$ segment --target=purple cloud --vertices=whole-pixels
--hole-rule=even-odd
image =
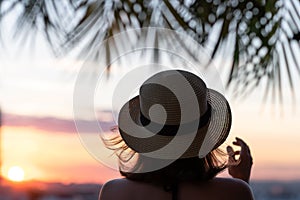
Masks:
[[[76,128],[75,123],[72,119],[66,119],[51,117],[39,117],[20,115],[13,114],[7,113],[2,113],[2,123],[4,126],[19,127],[30,127],[50,132],[76,133],[77,132]],[[98,117],[99,121],[80,120],[76,121],[83,127],[85,132],[95,133],[99,132],[98,126],[100,126],[103,131],[109,131],[112,127],[116,125],[112,117],[108,117],[111,112],[105,111],[99,112]]]

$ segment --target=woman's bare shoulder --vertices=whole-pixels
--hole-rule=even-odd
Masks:
[[[117,179],[111,180],[105,183],[102,187],[100,193],[99,200],[113,200],[117,199],[132,200],[137,200],[144,199],[142,200],[155,199],[167,199],[171,198],[171,193],[167,192],[164,192],[163,188],[157,186],[152,184],[148,184],[146,183],[129,180],[124,178],[125,179]],[[150,196],[147,194],[151,194]]]
[[[121,188],[120,185],[122,181],[121,180],[123,179],[115,179],[108,181],[102,185],[101,190],[99,196],[99,200],[111,200],[116,199],[115,196],[115,194],[117,194],[119,189]]]
[[[113,179],[106,182],[102,187],[102,188],[111,190],[114,189],[124,188],[129,187],[142,185],[144,183],[128,180],[130,179],[123,178],[119,178],[121,179]]]
[[[234,199],[254,200],[252,192],[248,184],[242,180],[229,178],[215,178],[211,180],[212,181],[197,184],[193,183],[187,183],[180,186],[182,191],[186,197],[193,196],[206,196],[212,199],[219,199],[225,197],[225,199],[236,200]],[[103,185],[101,190],[99,199],[101,200],[120,199],[121,196],[123,200],[124,199],[132,199],[132,195],[138,195],[143,192],[148,193],[149,191],[153,194],[163,195],[165,194],[161,194],[163,190],[161,188],[157,188],[156,186],[144,183],[132,181],[124,178],[125,179],[117,179],[111,180],[107,182]]]
[[[215,178],[214,178],[211,180],[213,183],[222,184],[239,185],[249,185],[246,182],[240,179],[234,178],[221,178],[217,177]]]
[[[131,185],[133,181],[128,180],[124,178],[120,178],[122,179],[113,179],[108,181],[102,186],[101,190],[105,192],[106,191],[120,190],[122,188],[130,186],[127,184],[130,184]]]
[[[251,188],[250,188],[249,184],[239,179],[233,178],[214,178],[211,182],[210,184],[212,184],[214,189],[218,190],[221,193],[231,194],[233,196],[241,199],[250,200],[254,199]]]
[[[132,181],[125,178],[121,178],[123,179],[114,179],[107,182],[102,186],[100,193],[99,199],[102,200],[108,200],[113,199],[111,200],[120,199],[132,199],[132,193],[136,194],[145,190],[145,188],[148,190],[152,188],[153,186],[149,184],[138,182]]]

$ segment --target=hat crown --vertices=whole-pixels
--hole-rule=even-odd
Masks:
[[[207,88],[204,82],[197,76],[185,71],[177,70],[171,70],[158,73],[151,77],[144,82],[140,89],[140,94],[130,100],[121,108],[118,120],[120,133],[126,144],[135,151],[151,158],[168,159],[173,159],[193,157],[198,156],[202,158],[225,141],[230,130],[231,124],[231,112],[230,107],[225,97],[217,91]]]
[[[206,112],[207,108],[207,87],[203,80],[190,72],[178,70],[170,70],[161,72],[151,77],[144,82],[140,89],[140,98],[141,114],[147,119],[156,123],[162,124],[177,125],[183,122],[186,123],[196,120]]]

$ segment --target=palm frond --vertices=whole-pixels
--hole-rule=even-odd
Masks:
[[[295,72],[300,75],[300,61],[296,52],[299,52],[300,28],[300,4],[298,0],[270,0],[266,1],[248,0],[224,0],[220,1],[210,0],[197,1],[169,0],[156,1],[146,0],[70,0],[66,1],[44,0],[0,0],[0,20],[8,14],[22,8],[16,23],[16,35],[26,34],[35,30],[41,30],[52,48],[55,55],[64,55],[74,49],[79,49],[79,56],[85,58],[91,51],[95,51],[93,59],[106,59],[108,67],[112,55],[118,53],[126,43],[113,41],[106,48],[105,52],[101,52],[95,48],[100,43],[116,34],[133,28],[154,27],[162,27],[186,33],[199,43],[208,49],[211,59],[221,56],[222,48],[230,43],[232,50],[231,58],[232,62],[227,83],[228,88],[233,87],[237,95],[249,94],[255,88],[262,83],[262,80],[267,80],[265,100],[268,95],[276,95],[281,102],[284,80],[288,81],[289,88],[294,94],[295,88]],[[166,38],[164,42],[172,44],[175,40],[193,59],[197,60],[197,53],[192,50],[180,38]],[[153,39],[153,45],[158,48],[161,44],[157,43],[157,34]],[[159,60],[160,56],[157,50],[152,59]],[[134,38],[141,39],[141,35],[137,32]],[[124,41],[131,41],[131,36]]]

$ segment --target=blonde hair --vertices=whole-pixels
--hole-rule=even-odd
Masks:
[[[146,157],[136,152],[129,147],[127,145],[124,141],[119,134],[118,134],[111,137],[102,139],[107,148],[113,150],[119,159],[119,170],[122,175],[129,179],[147,182],[150,182],[164,184],[172,184],[173,182],[188,181],[206,181],[211,179],[215,177],[216,175],[227,167],[227,163],[225,157],[227,154],[217,148],[211,152],[203,158],[196,157],[188,158],[181,158],[176,160],[169,165],[161,169],[155,171],[142,173],[137,173],[142,165],[147,162],[145,160],[153,159],[154,162],[156,159]],[[116,126],[110,130],[114,133],[118,133],[118,127]]]

